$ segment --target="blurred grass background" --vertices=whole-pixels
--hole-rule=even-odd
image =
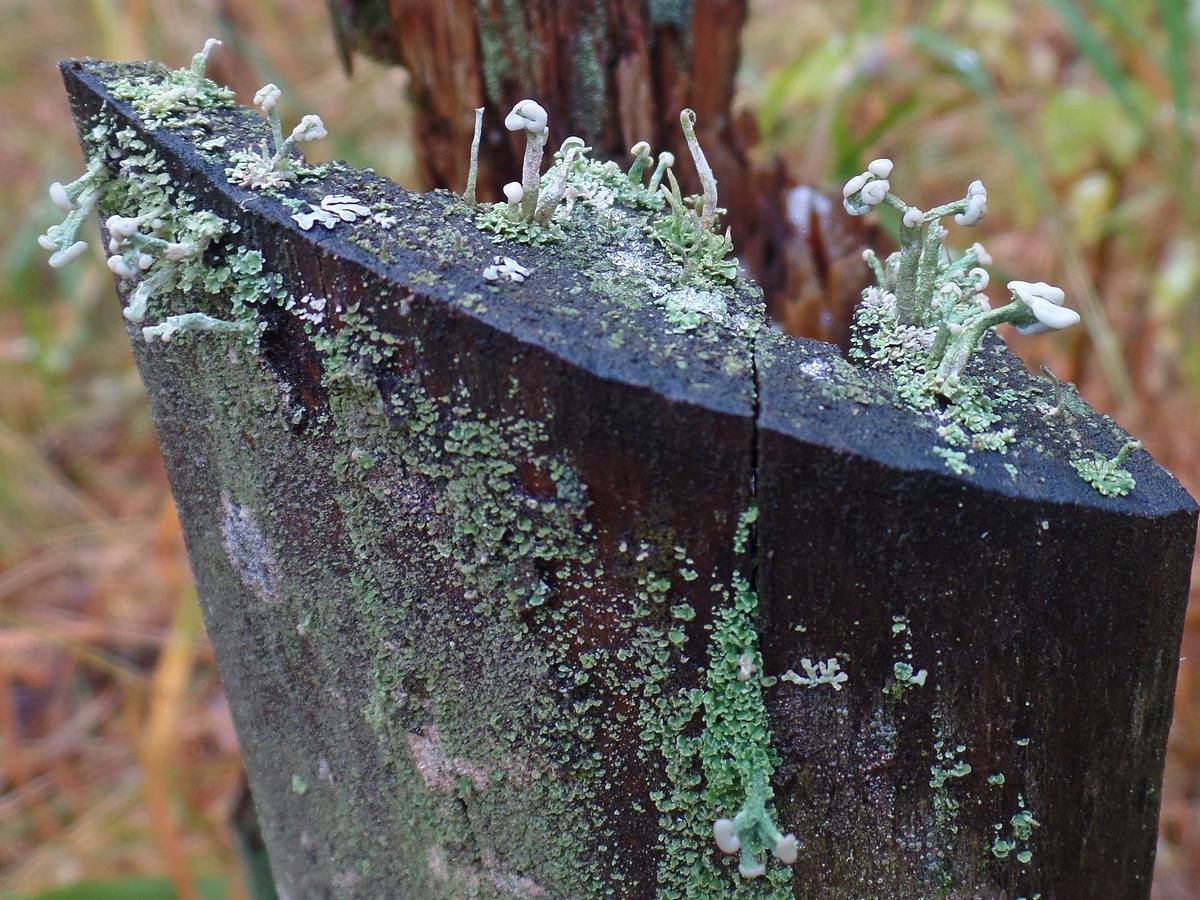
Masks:
[[[0,897],[246,898],[227,821],[241,791],[238,748],[197,606],[157,445],[95,232],[86,262],[53,272],[34,238],[58,218],[44,189],[81,173],[82,161],[54,63],[74,55],[186,63],[210,35],[223,39],[209,73],[234,87],[245,104],[266,80],[281,85],[284,122],[317,111],[332,137],[309,147],[316,158],[341,157],[414,187],[403,74],[357,59],[351,78],[340,69],[324,4],[316,0],[10,1],[0,7],[1,209],[9,223],[0,240]],[[898,164],[892,181],[905,199],[926,207],[956,197],[977,176],[989,187],[989,215],[978,235],[994,257],[993,284],[1017,277],[1060,284],[1085,325],[1059,335],[1011,340],[1034,372],[1044,363],[1128,429],[1195,494],[1200,494],[1200,211],[1196,152],[1200,123],[1200,4],[1180,0],[978,0],[973,3],[751,0],[739,100],[757,119],[762,159],[780,155],[798,181],[833,188],[875,156],[888,155]],[[1155,900],[1200,898],[1200,604],[1192,592],[1164,795]]]

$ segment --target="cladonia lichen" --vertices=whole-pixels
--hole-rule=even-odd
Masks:
[[[119,99],[129,101],[146,129],[152,131],[160,127],[179,129],[205,124],[207,111],[231,107],[235,96],[231,90],[206,78],[207,61],[213,48],[221,45],[221,41],[209,38],[202,50],[193,57],[190,66],[176,70],[165,70],[162,79],[138,78],[118,79],[109,86],[111,93]]]
[[[1029,409],[1055,430],[1054,441],[1084,480],[1107,496],[1123,496],[1133,488],[1132,477],[1119,468],[1125,457],[1110,461],[1082,446],[1073,415],[1065,423],[1064,385],[1051,378],[1053,402],[1036,403],[1034,392],[1014,389],[1010,379],[999,378],[993,369],[1006,367],[1002,345],[987,338],[1000,324],[1009,324],[1025,335],[1067,328],[1081,321],[1079,314],[1065,306],[1065,291],[1044,282],[1008,281],[1009,301],[994,307],[988,297],[990,256],[978,242],[955,257],[943,248],[947,232],[939,221],[952,216],[957,225],[975,226],[986,216],[988,195],[981,181],[973,181],[962,198],[924,211],[903,201],[891,191],[892,161],[878,158],[843,186],[844,206],[851,215],[863,215],[884,204],[899,212],[899,249],[881,261],[870,249],[863,253],[877,284],[866,289],[856,313],[850,359],[888,376],[905,402],[933,418],[938,442],[929,450],[957,475],[971,477],[978,473],[972,455],[986,451],[1005,453],[1020,440],[1019,423]],[[1020,465],[1004,464],[1013,481],[1020,477]],[[1042,442],[1028,442],[1024,449],[1045,452]]]
[[[1136,482],[1132,474],[1121,467],[1131,452],[1142,447],[1141,441],[1130,440],[1125,443],[1114,457],[1109,459],[1099,454],[1071,459],[1071,463],[1080,476],[1104,496],[1125,496],[1135,488]]]
[[[355,712],[377,735],[388,776],[377,788],[407,824],[396,853],[427,862],[427,896],[470,896],[500,884],[578,897],[654,891],[662,898],[791,898],[792,865],[805,853],[806,834],[789,834],[773,802],[779,755],[772,742],[757,621],[753,505],[730,529],[735,566],[707,572],[683,540],[632,522],[630,534],[595,533],[590,488],[546,413],[544,383],[480,387],[467,375],[440,381],[438,367],[469,373],[471,360],[428,360],[446,348],[424,343],[429,303],[445,303],[461,321],[482,319],[492,298],[544,273],[559,258],[480,252],[475,224],[509,240],[594,239],[595,262],[575,287],[619,280],[633,296],[609,293],[595,331],[615,348],[636,331],[611,324],[653,313],[663,330],[662,359],[687,366],[667,341],[687,342],[720,361],[720,371],[749,380],[756,322],[743,295],[729,288],[728,234],[720,237],[715,179],[702,170],[703,197],[685,201],[672,174],[670,155],[637,143],[629,170],[589,160],[582,140],[567,138],[544,178],[529,162],[508,203],[470,207],[449,196],[383,200],[339,181],[323,196],[285,178],[252,200],[331,241],[350,240],[431,290],[375,294],[360,308],[358,283],[343,291],[267,262],[234,219],[200,207],[138,135],[101,114],[91,131],[87,175],[51,192],[69,219],[43,237],[48,249],[74,255],[81,223],[93,209],[106,219],[111,267],[146,340],[207,333],[189,347],[154,348],[160,359],[219,363],[221,374],[200,373],[210,387],[229,370],[252,388],[212,392],[256,422],[256,474],[236,456],[221,461],[220,503],[219,542],[242,584],[289,623],[281,651],[306,678],[304,640],[323,629],[352,633],[366,684]],[[937,414],[946,461],[969,473],[968,452],[1002,450],[1016,439],[968,368],[995,355],[967,332],[989,319],[973,296],[987,285],[982,247],[952,261],[942,256],[935,210],[904,224],[920,239],[885,264],[860,316],[860,357],[906,375],[905,398]],[[326,480],[298,491],[302,520],[345,543],[345,571],[306,570],[301,596],[280,590],[302,550],[279,546],[270,516],[251,517],[249,495],[292,482],[292,460]],[[952,840],[970,770],[965,747],[944,736],[925,751],[937,838]],[[823,702],[860,691],[860,665],[827,650],[780,676],[791,694]],[[897,641],[882,708],[897,712],[939,690],[915,663],[905,617],[891,619]],[[198,116],[197,97],[218,95],[193,73],[139,89],[166,128],[175,120],[150,95],[169,89],[183,118]],[[1014,281],[1006,321],[1061,317],[1061,299],[1049,286]],[[292,384],[287,366],[253,352],[269,327],[296,337],[313,384]],[[1022,805],[981,852],[1026,862],[1028,830],[1037,824]],[[311,802],[334,778],[314,751],[310,769],[294,769],[295,802]],[[887,167],[874,164],[846,202],[869,207],[890,198]],[[947,208],[969,225],[986,211],[982,186]],[[635,846],[623,817],[659,818],[653,847]],[[518,126],[544,145],[547,125],[530,103],[517,104]],[[463,231],[408,231],[407,215],[419,207],[422,220],[461,222]],[[666,253],[643,239],[650,232],[676,248],[681,275],[661,276]],[[1111,459],[1090,462],[1107,480],[1120,477],[1130,445]],[[906,321],[896,294],[935,301]],[[652,781],[643,795],[628,774],[634,754]],[[687,114],[683,126],[699,168],[706,169]],[[830,376],[832,365],[814,360],[807,374]],[[270,117],[274,94],[264,89],[257,100]],[[638,739],[614,749],[618,730]],[[569,296],[554,313],[572,316]],[[325,648],[331,672],[342,658]],[[579,847],[602,848],[581,862]],[[271,121],[276,148],[287,142]],[[349,830],[356,811],[340,809]],[[901,291],[901,270],[915,280]]]
[[[760,854],[768,852],[786,865],[797,861],[798,843],[795,836],[782,834],[767,806],[773,795],[770,783],[779,759],[771,744],[761,678],[752,677],[761,667],[755,619],[758,603],[757,594],[739,571],[732,575],[732,601],[718,610],[714,623],[704,704],[704,730],[700,748],[706,782],[706,798],[711,806],[725,813],[713,823],[714,838],[721,851],[739,856],[738,871],[743,878],[757,878],[767,871]],[[757,507],[741,516],[734,547],[745,551],[750,537],[750,528],[757,519]]]
[[[282,92],[275,84],[268,83],[255,94],[254,101],[267,115],[271,130],[272,142],[269,148],[265,139],[257,149],[249,147],[231,154],[229,160],[235,164],[225,169],[229,182],[252,190],[267,191],[282,188],[298,176],[317,177],[324,171],[320,167],[309,169],[299,166],[293,156],[293,150],[298,142],[306,142],[327,137],[327,131],[320,117],[313,114],[305,115],[288,136],[284,137],[282,125],[276,106]]]
[[[1064,291],[1041,282],[1010,281],[1013,301],[994,310],[983,292],[990,280],[984,265],[991,260],[978,244],[953,261],[944,256],[943,242],[946,232],[938,220],[953,215],[959,225],[976,226],[986,213],[986,192],[981,181],[972,182],[964,198],[924,212],[903,202],[890,190],[891,160],[873,160],[867,171],[851,179],[844,187],[845,207],[853,215],[862,215],[884,202],[901,212],[900,249],[882,263],[869,250],[866,254],[878,280],[877,290],[891,301],[897,327],[906,330],[911,350],[919,348],[927,355],[923,365],[929,383],[924,387],[953,400],[960,390],[960,382],[970,356],[990,329],[1007,322],[1028,334],[1068,327],[1079,321],[1079,314],[1063,307]]]
[[[131,323],[142,324],[153,310],[154,300],[177,291],[194,297],[200,306],[232,287],[233,295],[227,319],[200,308],[162,317],[162,321],[142,328],[144,339],[168,342],[182,332],[237,332],[252,340],[262,326],[250,307],[280,294],[279,277],[264,274],[262,254],[228,241],[241,227],[209,210],[195,208],[195,198],[174,184],[163,162],[131,128],[118,128],[111,117],[102,115],[84,139],[89,156],[87,174],[69,186],[51,185],[51,197],[68,212],[65,223],[51,228],[38,241],[53,252],[50,264],[59,266],[82,253],[87,244],[76,239],[85,217],[98,210],[105,218],[109,270],[125,285],[128,300],[124,315]],[[113,94],[129,101],[148,129],[198,121],[206,111],[231,106],[232,94],[203,77],[209,52],[218,42],[210,39],[189,68],[169,72],[162,80],[119,79],[112,87]]]
[[[673,154],[664,150],[655,164],[649,143],[640,140],[629,150],[634,159],[625,173],[615,161],[601,163],[586,157],[591,149],[577,136],[566,137],[544,177],[540,168],[550,128],[545,110],[530,98],[517,103],[504,121],[510,131],[525,133],[526,146],[521,179],[504,185],[506,202],[480,205],[476,220],[479,227],[496,233],[498,238],[537,244],[566,240],[577,204],[589,209],[606,230],[618,235],[623,232],[650,236],[675,257],[681,266],[677,280],[701,286],[735,279],[738,265],[730,256],[734,247],[728,230],[723,234],[718,230],[717,182],[694,133],[695,113],[687,108],[680,115],[681,126],[704,190],[701,198],[684,198],[671,167],[676,162]],[[476,206],[474,190],[478,148],[476,139],[472,144],[470,173],[464,199],[471,208]],[[480,131],[482,111],[477,110],[476,136]]]

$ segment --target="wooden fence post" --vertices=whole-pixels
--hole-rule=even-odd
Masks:
[[[1053,419],[1036,411],[1048,390],[1003,353],[1022,440],[1006,454],[983,452],[956,475],[934,451],[934,417],[906,406],[884,380],[853,367],[830,346],[770,331],[753,286],[691,272],[643,232],[653,214],[582,204],[557,242],[495,241],[460,198],[442,191],[418,196],[348,166],[252,168],[267,128],[211,86],[156,66],[73,61],[63,69],[128,317],[198,583],[281,895],[311,897],[862,897],[1147,898],[1161,776],[1196,521],[1194,501],[1144,453],[1127,460],[1137,488],[1125,497],[1102,497],[1069,464],[1080,448],[1112,455],[1126,436],[1068,392]],[[241,185],[289,173],[274,193]]]

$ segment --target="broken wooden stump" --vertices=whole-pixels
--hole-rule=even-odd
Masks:
[[[167,235],[132,262],[114,262],[137,359],[160,435],[204,610],[281,893],[295,897],[494,897],[1147,898],[1163,762],[1196,521],[1194,501],[1143,452],[1123,462],[1137,488],[1105,497],[1070,464],[1086,453],[1114,457],[1127,436],[1068,391],[1058,399],[994,341],[979,364],[995,368],[1018,440],[1006,450],[952,454],[939,444],[937,413],[912,408],[886,379],[846,362],[833,347],[772,332],[753,286],[695,272],[646,235],[655,213],[599,202],[600,187],[545,244],[501,240],[475,223],[489,214],[448,193],[412,195],[371,173],[334,164],[255,190],[253,159],[230,155],[265,141],[263,119],[215,95],[204,108],[162,67],[75,60],[62,67],[115,254],[133,232]]]

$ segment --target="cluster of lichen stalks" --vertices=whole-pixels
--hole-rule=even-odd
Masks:
[[[889,181],[893,165],[890,159],[876,159],[860,174],[849,180],[843,188],[844,206],[851,215],[862,215],[885,203],[900,212],[900,248],[883,262],[869,249],[863,255],[872,268],[880,290],[892,300],[898,325],[912,330],[928,329],[929,338],[924,348],[933,389],[952,398],[969,359],[989,329],[1008,322],[1025,335],[1064,328],[1079,322],[1079,314],[1062,306],[1066,294],[1060,289],[1042,282],[1009,281],[1012,301],[994,310],[983,292],[990,280],[985,266],[992,260],[978,243],[952,261],[942,245],[947,232],[939,220],[952,214],[959,225],[976,226],[987,212],[987,193],[981,180],[972,182],[963,198],[927,211],[909,205],[891,192]]]
[[[681,127],[703,188],[700,198],[684,198],[672,170],[676,158],[668,150],[660,153],[656,165],[647,141],[638,141],[630,150],[634,160],[625,174],[614,161],[601,164],[586,159],[591,149],[581,137],[568,136],[561,145],[554,164],[543,176],[541,166],[549,133],[547,112],[535,100],[525,99],[518,102],[504,119],[507,130],[525,133],[526,141],[521,180],[510,182],[503,187],[506,203],[485,210],[476,223],[519,240],[534,241],[561,236],[556,224],[569,218],[577,201],[599,210],[610,207],[613,199],[655,211],[668,207],[669,214],[651,223],[650,235],[682,261],[686,278],[695,274],[729,280],[737,275],[737,262],[729,257],[733,247],[730,231],[720,232],[717,223],[720,213],[716,179],[696,136],[694,111],[686,108],[680,112]],[[478,108],[467,183],[463,196],[469,206],[477,206],[476,185],[484,108]]]
[[[203,283],[210,292],[214,289],[200,273],[206,269],[202,258],[209,247],[238,227],[208,210],[191,211],[179,195],[172,206],[168,191],[160,184],[154,202],[130,215],[109,215],[104,222],[109,237],[107,264],[115,276],[136,284],[130,291],[124,314],[129,321],[140,325],[146,318],[152,298],[187,283]],[[286,185],[302,172],[292,154],[297,143],[325,137],[327,133],[319,116],[307,114],[286,138],[275,106],[281,91],[270,83],[257,92],[254,100],[267,115],[272,131],[273,147],[250,148],[230,154],[234,166],[225,171],[231,183],[268,192]],[[114,183],[102,152],[91,159],[84,175],[72,183],[50,185],[50,200],[67,215],[62,223],[51,226],[38,240],[40,245],[51,252],[48,264],[58,269],[85,253],[88,244],[79,237],[80,231],[104,201]],[[206,79],[208,56],[222,42],[210,38],[188,67],[170,72],[154,97],[139,110],[154,120],[163,115],[199,109],[218,101],[231,102],[232,94]],[[169,342],[177,333],[188,331],[254,333],[256,325],[247,319],[224,320],[198,311],[171,316],[142,330],[144,340]],[[258,273],[260,261],[256,254],[233,253],[227,262],[232,275],[252,276]]]
[[[775,825],[765,805],[768,791],[765,779],[759,777],[751,786],[744,806],[733,818],[723,817],[716,820],[713,825],[713,837],[719,849],[727,854],[740,854],[738,871],[745,878],[757,878],[766,873],[766,863],[758,860],[753,850],[754,843],[760,843],[770,848],[773,856],[782,863],[792,865],[798,860],[798,840],[794,834],[783,835]]]

